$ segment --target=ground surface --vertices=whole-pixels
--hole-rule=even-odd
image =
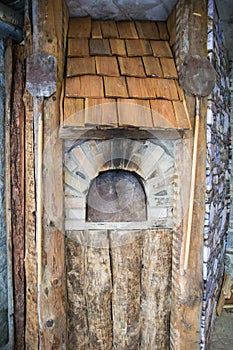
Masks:
[[[233,350],[233,312],[227,312],[223,310],[221,317],[217,317],[215,325],[215,327],[210,346],[210,350]]]

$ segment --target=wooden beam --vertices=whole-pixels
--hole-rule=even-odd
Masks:
[[[8,318],[9,340],[8,346],[13,349],[14,339],[14,324],[13,315],[14,311],[13,298],[13,259],[12,236],[11,213],[11,183],[10,160],[10,134],[11,112],[11,102],[12,80],[12,43],[10,39],[8,39],[6,44],[5,59],[5,89],[6,93],[5,112],[5,153],[4,155],[5,159],[4,168],[5,166],[5,172],[4,176],[5,180],[5,221],[6,228],[7,246],[7,271],[8,293]]]
[[[203,237],[205,205],[205,173],[206,151],[206,99],[201,99],[200,118],[199,141],[197,149],[197,164],[195,192],[192,229],[191,234],[191,242],[188,268],[186,272],[182,270],[186,237],[187,211],[183,213],[183,223],[176,233],[176,241],[180,240],[181,245],[175,243],[177,249],[180,249],[181,253],[180,258],[173,261],[173,293],[171,317],[171,349],[182,350],[188,349],[192,350],[201,348],[200,347],[201,312],[203,296],[202,258],[203,244]],[[176,46],[178,50],[176,59],[179,71],[187,55],[193,55],[195,54],[207,57],[207,2],[200,0],[179,0],[177,7],[176,19],[179,29],[176,33]],[[179,165],[183,193],[182,195],[185,199],[185,192],[189,187],[189,175],[188,160],[185,162],[181,160]],[[185,132],[182,148],[189,151],[190,159],[192,158],[193,140],[193,133],[189,132]],[[189,111],[192,126],[194,125],[195,105],[195,101],[194,97],[186,95],[187,107]],[[185,176],[183,172],[184,165],[186,168]]]
[[[41,194],[43,203],[43,216],[41,222],[38,214],[40,197],[37,194],[37,223],[36,236],[41,239],[37,246],[42,248],[42,263],[38,268],[41,274],[37,276],[42,278],[42,282],[38,278],[38,286],[39,290],[38,299],[39,329],[39,347],[43,349],[60,349],[66,347],[66,293],[65,270],[64,232],[63,201],[63,164],[62,159],[63,153],[62,140],[58,139],[59,113],[59,109],[61,89],[61,85],[63,78],[66,44],[66,38],[68,26],[68,11],[64,0],[55,1],[42,0],[33,2],[33,21],[32,54],[44,52],[55,57],[57,61],[57,67],[56,92],[51,96],[43,99],[43,109],[38,111],[35,107],[38,102],[35,96],[33,101],[34,107],[34,123],[35,137],[34,141],[35,149],[35,178],[38,194],[38,187],[42,179],[43,190]],[[39,139],[37,134],[38,130],[38,122],[41,114],[44,116],[41,119],[43,127],[43,133],[42,138],[43,146],[43,179],[40,178],[39,169],[42,165],[38,163],[40,150],[38,144]],[[39,231],[40,226],[42,229],[42,237],[40,238]]]
[[[13,65],[14,69],[13,73],[12,96],[12,108],[11,129],[11,133],[10,150],[11,154],[10,156],[11,190],[11,204],[12,212],[11,217],[13,248],[13,269],[14,291],[14,315],[15,337],[15,349],[23,349],[25,336],[24,328],[25,320],[25,291],[24,287],[25,283],[24,258],[24,246],[25,242],[24,237],[24,212],[25,208],[24,197],[24,134],[25,118],[23,101],[24,81],[25,77],[24,60],[24,50],[23,46],[13,46]]]

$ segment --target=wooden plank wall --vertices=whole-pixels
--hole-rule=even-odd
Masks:
[[[146,231],[100,231],[96,230],[82,231],[74,231],[67,233],[66,246],[67,277],[68,293],[68,349],[133,349],[159,349],[164,350],[169,348],[170,340],[171,276],[172,244],[173,232],[165,229],[154,229]]]

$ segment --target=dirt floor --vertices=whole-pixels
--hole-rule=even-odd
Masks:
[[[233,311],[231,308],[231,312],[227,312],[223,310],[221,317],[217,317],[215,325],[214,333],[213,334],[209,350],[233,350]]]

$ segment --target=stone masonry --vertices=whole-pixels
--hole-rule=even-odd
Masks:
[[[201,349],[208,349],[209,339],[214,323],[218,298],[221,290],[222,279],[224,267],[224,255],[226,247],[227,232],[229,215],[229,182],[230,178],[229,169],[230,145],[230,121],[229,98],[230,94],[229,85],[229,69],[226,51],[224,45],[224,40],[220,22],[215,5],[213,0],[209,0],[208,9],[209,22],[208,25],[208,52],[209,58],[215,69],[217,74],[215,87],[209,98],[207,116],[207,150],[206,173],[206,207],[204,233],[204,250],[203,254],[204,260],[203,267],[204,289],[204,295],[202,317],[202,330]]]

